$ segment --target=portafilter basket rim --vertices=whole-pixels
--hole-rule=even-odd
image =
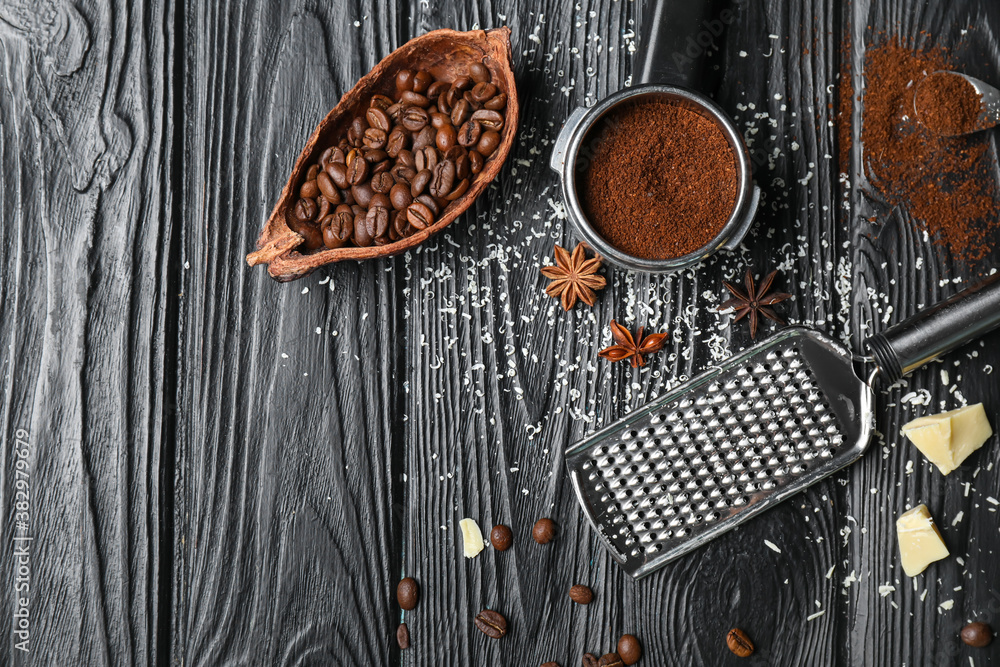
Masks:
[[[645,84],[618,91],[586,110],[573,127],[566,128],[570,133],[559,169],[564,200],[568,208],[568,217],[587,243],[603,258],[625,269],[655,273],[674,272],[697,264],[721,248],[735,248],[742,240],[749,228],[756,210],[758,193],[753,183],[749,152],[735,124],[715,102],[704,95],[683,87],[663,84]],[[676,258],[660,259],[648,259],[631,255],[615,247],[599,234],[584,213],[577,191],[577,174],[581,147],[593,128],[611,111],[620,105],[635,101],[643,97],[664,98],[693,110],[715,123],[723,132],[736,157],[739,186],[738,196],[729,217],[719,232],[710,242],[690,253]]]

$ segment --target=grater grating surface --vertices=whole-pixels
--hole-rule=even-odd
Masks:
[[[866,448],[873,426],[871,389],[855,375],[852,355],[836,341],[809,329],[791,328],[662,396],[568,450],[567,463],[577,496],[605,545],[632,576],[641,577],[857,459]]]

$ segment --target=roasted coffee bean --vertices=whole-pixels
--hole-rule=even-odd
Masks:
[[[344,204],[351,205],[356,205],[356,201],[349,187],[348,189],[341,189],[341,196]]]
[[[555,661],[551,661],[542,664],[541,667],[559,667],[558,663],[554,662]]]
[[[296,221],[301,222],[309,222],[315,219],[318,212],[318,205],[313,199],[303,198],[298,200],[293,210],[293,214]]]
[[[300,223],[299,229],[294,230],[304,237],[304,241],[301,247],[305,252],[311,252],[323,247],[324,243],[323,235],[318,225],[312,222]]]
[[[322,162],[324,170],[328,169],[329,165],[333,163],[346,164],[346,154],[340,147],[330,149],[329,155],[326,161]]]
[[[602,656],[598,662],[598,667],[624,667],[624,664],[620,657],[617,653],[609,653]]]
[[[472,113],[471,105],[466,100],[462,99],[457,102],[452,108],[450,116],[451,122],[455,127],[460,127],[468,120]]]
[[[389,132],[392,124],[388,114],[383,109],[376,107],[370,107],[366,113],[366,119],[370,127],[381,130],[386,133]]]
[[[389,172],[385,171],[377,174],[371,179],[371,187],[375,192],[384,194],[388,193],[395,184],[395,180]]]
[[[412,132],[418,132],[428,124],[429,116],[425,110],[417,106],[411,106],[403,111],[400,117],[400,124],[406,129]]]
[[[478,101],[473,97],[472,92],[467,90],[462,94],[462,98],[469,102],[473,110],[477,110],[481,108],[482,103]]]
[[[735,654],[740,657],[748,657],[753,653],[754,649],[753,643],[743,630],[738,628],[734,628],[727,633],[726,641],[728,648]]]
[[[430,169],[423,169],[415,174],[415,175],[410,182],[410,193],[412,197],[416,197],[422,194],[430,183],[433,175]]]
[[[378,243],[380,239],[387,237],[387,233],[389,228],[390,208],[378,205],[372,205],[368,210],[366,217],[366,224],[368,228],[368,234]]]
[[[435,148],[431,146],[427,146],[415,151],[414,150],[415,162],[415,168],[419,171],[427,169],[432,171],[439,161],[437,152]]]
[[[389,198],[394,209],[399,210],[406,209],[412,203],[413,199],[410,189],[406,184],[398,183],[392,186],[389,192]]]
[[[325,198],[333,202],[339,202],[339,192],[337,191],[337,187],[330,175],[324,171],[317,176],[316,182],[319,190]]]
[[[551,518],[541,518],[533,525],[532,535],[533,539],[539,544],[546,544],[552,541],[556,533],[556,524]]]
[[[461,197],[467,191],[469,184],[469,179],[465,178],[458,182],[444,198],[448,202],[454,201]]]
[[[330,213],[331,203],[329,199],[322,195],[319,195],[316,199],[318,207],[318,211],[316,216],[316,220],[321,221]],[[339,193],[334,189],[338,197],[339,199]]]
[[[499,147],[500,141],[500,136],[495,130],[484,130],[476,146],[476,150],[486,158],[487,158]]]
[[[397,627],[396,637],[398,646],[402,650],[407,650],[410,646],[410,635],[406,623],[402,623]]]
[[[965,626],[961,631],[961,638],[964,643],[970,646],[980,648],[987,646],[992,642],[993,636],[992,628],[988,624],[981,622],[974,622]]]
[[[501,91],[497,95],[483,103],[483,108],[487,110],[500,111],[506,107],[507,101],[507,95]]]
[[[410,168],[415,168],[415,162],[414,155],[412,151],[408,149],[404,150],[401,150],[399,154],[396,158],[398,163]]]
[[[440,96],[438,100],[438,108],[445,113],[449,113],[454,107],[457,102],[462,99],[462,90],[454,86],[451,87],[451,88]]]
[[[487,83],[491,81],[491,74],[488,68],[483,63],[473,63],[469,68],[469,76],[475,83]]]
[[[436,80],[428,88],[425,94],[431,101],[435,100],[451,86],[451,84],[443,80]]]
[[[402,610],[413,610],[417,604],[419,597],[419,584],[411,577],[406,577],[401,580],[397,586],[397,601]]]
[[[413,81],[413,86],[412,90],[417,93],[423,93],[427,91],[434,79],[432,75],[425,71],[419,71],[415,73]]]
[[[404,69],[397,72],[396,79],[396,86],[397,92],[401,92],[411,90],[413,90],[414,80],[414,72],[411,70]]]
[[[476,150],[470,150],[468,154],[472,174],[478,174],[482,170],[485,161],[482,155]]]
[[[478,102],[480,104],[492,98],[497,94],[497,90],[496,86],[488,82],[480,82],[475,85],[470,92],[472,101]]]
[[[321,169],[325,168],[326,164],[330,161],[333,154],[336,149],[333,147],[329,147],[322,153],[318,161],[318,165],[313,165],[318,167]]]
[[[356,203],[367,210],[374,192],[371,187],[370,182],[366,182],[351,187],[351,193]]]
[[[384,193],[374,193],[371,198],[369,204],[369,208],[376,206],[380,206],[391,210],[391,204],[388,195]]]
[[[324,218],[321,226],[324,243],[327,248],[334,249],[342,247],[348,243],[353,235],[354,217],[350,207],[341,204],[335,213]]]
[[[377,128],[370,128],[365,131],[363,142],[366,147],[374,149],[381,149],[386,145],[387,133]]]
[[[394,122],[398,122],[399,117],[402,112],[405,108],[405,106],[398,102],[397,102],[386,108],[386,112],[389,116]]]
[[[350,185],[347,174],[347,168],[345,164],[337,162],[332,162],[327,165],[325,171],[331,177],[336,186],[341,189],[346,189]]]
[[[478,629],[492,639],[499,639],[506,635],[507,631],[507,621],[502,615],[495,611],[491,610],[482,610],[475,618],[474,623]]]
[[[389,172],[397,184],[404,184],[408,188],[411,181],[415,176],[417,172],[412,168],[398,162]]]
[[[475,112],[471,115],[472,120],[478,121],[484,130],[492,130],[499,131],[503,126],[504,118],[499,112],[485,109],[482,109]]]
[[[583,657],[582,663],[583,667],[598,667],[599,662],[597,657],[590,653],[586,653]]]
[[[492,528],[490,535],[490,540],[494,548],[500,551],[506,551],[512,544],[512,531],[508,526],[500,524]]]
[[[460,91],[464,91],[472,87],[476,82],[472,80],[471,76],[465,75],[461,75],[456,77],[452,83],[453,87]]]
[[[393,128],[388,136],[385,148],[388,155],[393,158],[397,158],[400,152],[407,148],[409,141],[409,135],[399,126]]]
[[[315,180],[310,180],[305,182],[300,189],[300,198],[313,199],[318,196],[320,191]]]
[[[362,149],[364,158],[373,168],[379,163],[388,160],[389,157],[387,152],[381,149],[365,147],[367,148]]]
[[[352,185],[357,185],[365,181],[368,176],[369,170],[368,162],[364,159],[359,159],[355,158],[350,163],[348,167],[348,182]]]
[[[370,247],[373,243],[373,239],[369,234],[366,223],[367,212],[356,213],[354,220],[354,234],[352,238],[354,245],[361,247]]]
[[[431,126],[438,130],[446,125],[450,124],[450,115],[439,112],[432,112],[429,114]]]
[[[370,108],[379,109],[384,111],[394,104],[394,102],[389,96],[378,94],[372,96],[369,105]],[[368,124],[372,124],[370,119]]]
[[[446,152],[456,145],[457,135],[455,128],[451,125],[447,125],[437,130],[436,141],[436,145],[439,151],[443,153]]]
[[[426,126],[413,137],[412,146],[414,153],[420,149],[423,148],[434,145],[436,140],[436,130],[432,127]]]
[[[634,635],[628,634],[624,634],[619,640],[617,646],[617,652],[624,664],[629,666],[634,664],[639,661],[642,653],[640,643]]]
[[[457,140],[460,145],[464,147],[472,147],[477,145],[482,135],[482,126],[476,121],[472,120],[468,120],[459,128]]]
[[[429,187],[429,191],[432,196],[439,198],[444,198],[451,192],[455,184],[455,166],[453,162],[445,160],[438,163],[433,170],[433,176]]]
[[[430,208],[422,202],[414,201],[406,210],[408,223],[416,230],[422,230],[432,225],[435,217]]]
[[[441,215],[443,208],[438,201],[430,195],[425,193],[415,198],[415,202],[423,203],[432,213],[435,218]]]
[[[461,179],[467,179],[471,174],[471,166],[469,158],[465,153],[449,159],[455,163],[456,169],[456,178]]]
[[[313,164],[315,165],[310,166],[307,172],[306,176],[305,181],[315,180],[320,170],[320,166],[317,164]]]
[[[412,91],[404,91],[400,96],[400,103],[408,107],[413,107],[425,109],[430,106],[430,101],[426,96]]]
[[[582,584],[578,584],[571,587],[569,591],[569,596],[572,601],[579,604],[584,605],[590,604],[593,600],[593,591],[588,587]]]

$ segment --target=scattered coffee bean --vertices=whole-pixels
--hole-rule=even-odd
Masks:
[[[727,634],[726,641],[729,649],[735,654],[740,657],[748,657],[753,653],[754,649],[753,643],[743,630],[738,628],[734,628]]]
[[[506,635],[507,629],[507,621],[502,615],[495,611],[491,610],[482,610],[475,618],[474,623],[478,629],[492,639],[499,639]]]
[[[584,585],[578,584],[571,587],[569,595],[572,601],[582,605],[586,605],[593,601],[593,593],[591,589]]]
[[[634,665],[640,658],[642,653],[641,649],[641,645],[639,641],[634,635],[628,634],[624,634],[619,640],[617,646],[617,651],[622,660],[625,665]]]
[[[586,653],[583,657],[582,662],[583,667],[599,667],[599,663],[598,658],[594,655],[590,653]]]
[[[496,525],[491,531],[490,536],[490,540],[495,549],[501,551],[506,551],[512,544],[512,531],[507,525]]]
[[[556,524],[549,518],[542,518],[535,523],[532,532],[532,536],[535,541],[540,544],[547,544],[554,538],[556,531]]]
[[[992,642],[993,636],[992,628],[988,624],[981,622],[974,622],[965,626],[961,631],[961,638],[964,643],[970,646],[979,648],[987,646]]]
[[[396,636],[398,645],[401,650],[407,650],[410,646],[410,638],[408,628],[406,623],[401,623],[397,629]]]
[[[602,656],[598,662],[598,667],[623,667],[624,665],[620,656],[616,653],[609,653]]]
[[[404,610],[410,610],[414,609],[418,601],[419,595],[419,586],[415,580],[409,576],[400,581],[397,587],[397,600],[400,607]]]

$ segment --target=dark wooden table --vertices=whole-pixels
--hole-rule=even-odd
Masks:
[[[932,407],[957,405],[950,383],[1000,425],[1000,335],[951,355],[878,399],[878,437],[860,463],[636,584],[614,565],[582,518],[563,471],[564,448],[751,340],[715,311],[722,279],[780,264],[791,321],[818,326],[852,345],[989,271],[1000,253],[972,265],[925,241],[897,210],[885,210],[859,173],[859,142],[839,160],[838,126],[858,137],[860,102],[850,99],[838,117],[840,71],[860,85],[863,54],[885,32],[944,46],[961,44],[971,72],[1000,81],[1000,5],[990,0],[743,0],[717,54],[718,99],[742,127],[759,126],[754,145],[779,156],[756,170],[766,201],[745,247],[681,274],[661,277],[613,271],[596,307],[565,314],[544,293],[538,265],[556,243],[573,243],[547,155],[568,111],[621,88],[633,69],[637,0],[239,2],[8,0],[0,5],[0,335],[2,366],[3,606],[9,629],[0,665],[537,665],[548,660],[576,667],[585,651],[605,652],[625,630],[645,644],[644,665],[1000,665],[1000,645],[969,650],[956,635],[969,618],[1000,622],[1000,531],[992,497],[1000,497],[997,437],[960,470],[943,478],[898,435],[900,424],[927,409],[900,400],[910,390],[927,389]],[[446,232],[416,251],[391,260],[332,266],[295,283],[280,285],[244,262],[303,141],[339,96],[395,46],[430,29],[511,26],[523,120],[514,150],[495,185]],[[911,582],[899,568],[893,520],[908,504],[928,503],[954,555]],[[610,318],[672,330],[669,348],[641,373],[597,359]],[[18,571],[17,460],[24,458],[28,480],[30,653],[15,649]],[[459,519],[513,526],[512,550],[462,558]],[[507,639],[491,641],[472,628],[472,616],[485,606],[502,610],[513,626]],[[405,574],[420,580],[424,596],[415,611],[400,613],[394,587]],[[754,658],[741,662],[724,647],[731,626],[742,626],[759,646]],[[543,549],[529,539],[531,524],[545,514],[559,522],[559,539]],[[566,589],[580,581],[593,586],[597,599],[588,608],[570,604]],[[400,653],[393,636],[401,619],[411,628],[413,648]]]

